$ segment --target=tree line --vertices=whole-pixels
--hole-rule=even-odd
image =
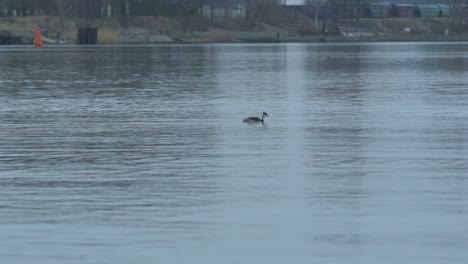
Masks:
[[[245,6],[248,11],[260,11],[266,7],[281,5],[285,0],[0,0],[1,16],[23,16],[46,15],[52,16],[61,15],[71,17],[87,17],[96,18],[108,16],[165,16],[188,15],[200,15],[202,11],[207,7],[212,9],[217,8],[222,8],[229,12],[229,9],[237,5]]]
[[[221,17],[221,26],[230,20],[233,9],[242,7],[243,12],[236,23],[241,24],[245,29],[259,22],[264,22],[274,24],[279,24],[289,18],[284,11],[285,0],[0,0],[0,16],[54,16],[92,19],[106,17],[119,17],[123,27],[127,24],[128,17],[135,16],[174,16],[183,17],[187,24],[194,24],[190,18],[208,18],[209,22],[219,22]],[[315,18],[315,32],[319,32],[319,27],[325,21],[331,25],[338,25],[341,18],[352,18],[358,22],[362,16],[366,7],[374,0],[305,0],[304,4],[314,11],[307,16]],[[452,18],[459,23],[464,23],[467,13],[466,8],[468,0],[439,0],[450,5]]]
[[[120,17],[123,25],[127,17],[136,16],[153,16],[206,17],[212,20],[215,18],[215,10],[223,10],[221,17],[225,20],[230,17],[233,8],[242,7],[244,11],[242,15],[244,24],[252,23],[257,20],[269,20],[278,15],[278,9],[285,0],[0,0],[0,16],[13,16],[17,17],[28,16],[55,16],[93,19],[107,17]],[[219,12],[216,13],[219,17]]]

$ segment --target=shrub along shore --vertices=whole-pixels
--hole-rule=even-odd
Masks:
[[[247,31],[236,25],[236,20],[222,26],[209,24],[196,30],[187,29],[186,22],[180,19],[165,17],[129,17],[126,27],[120,26],[120,21],[116,18],[108,18],[96,20],[72,19],[62,19],[58,17],[2,17],[0,21],[0,35],[21,36],[23,44],[32,44],[34,26],[40,26],[45,45],[52,44],[76,44],[78,28],[88,26],[98,29],[98,44],[188,43],[249,42],[322,42],[327,41],[336,42],[372,41],[468,41],[468,35],[458,29],[450,18],[398,18],[374,19],[369,18],[361,19],[358,23],[354,20],[339,20],[338,32],[332,34],[327,32],[326,24],[315,25],[314,20],[306,18],[288,24],[274,25],[259,23]]]

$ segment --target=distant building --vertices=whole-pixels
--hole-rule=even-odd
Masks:
[[[443,2],[443,0],[389,0],[374,0],[371,2],[376,3],[386,2],[390,2],[393,4],[409,4],[413,5],[420,4],[437,4],[441,2]]]
[[[450,6],[447,4],[438,4],[441,10],[441,16],[449,16],[450,14]]]
[[[445,4],[417,4],[416,7],[416,13],[415,13],[417,17],[439,17],[448,16],[450,11],[449,5]]]
[[[212,1],[205,1],[203,6],[201,12],[204,17],[217,18],[229,17],[233,18],[236,17],[245,17],[247,8],[246,4],[246,0],[236,0],[224,1],[214,0]]]
[[[291,15],[293,16],[298,13],[300,13],[308,17],[315,17],[316,15],[320,18],[326,17],[328,12],[328,8],[327,4],[328,0],[289,0],[291,1],[286,0],[283,6],[285,10],[287,15]]]
[[[391,9],[391,16],[395,17],[406,18],[410,18],[414,17],[415,10],[415,6],[411,4],[392,4]]]
[[[390,16],[390,13],[392,5],[390,2],[377,2],[369,5],[370,13],[371,13],[371,17],[378,18],[386,18]]]
[[[440,7],[438,4],[417,4],[416,7],[416,16],[419,17],[437,17],[441,16],[441,12]]]

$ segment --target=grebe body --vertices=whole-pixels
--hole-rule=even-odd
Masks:
[[[268,116],[269,115],[265,112],[264,111],[261,118],[257,117],[248,117],[243,119],[243,122],[250,123],[262,123],[264,122],[264,118]]]

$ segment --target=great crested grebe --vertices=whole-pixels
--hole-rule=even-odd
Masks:
[[[243,119],[243,122],[252,123],[263,123],[264,121],[264,117],[268,116],[269,115],[265,112],[264,111],[261,118],[257,117],[248,117]]]

